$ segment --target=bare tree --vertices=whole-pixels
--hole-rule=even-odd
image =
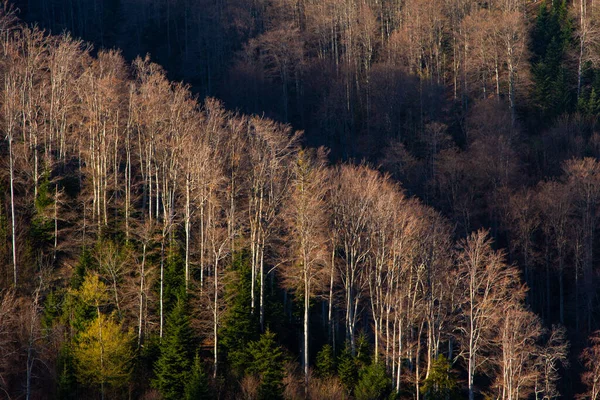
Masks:
[[[462,320],[458,327],[460,333],[459,338],[462,345],[462,355],[467,364],[469,399],[473,400],[475,393],[474,378],[486,360],[482,355],[489,346],[495,327],[493,322],[502,312],[502,306],[511,301],[519,300],[524,294],[517,269],[505,263],[504,254],[493,250],[487,232],[481,230],[472,234],[460,243],[460,251],[458,255],[459,281],[464,283],[461,300]]]
[[[581,360],[585,369],[581,376],[581,381],[586,387],[586,392],[579,397],[583,399],[597,400],[600,396],[600,365],[597,361],[600,357],[600,332],[594,332],[589,338],[589,345],[583,351],[580,356],[580,360]]]
[[[308,394],[309,376],[309,321],[310,301],[317,291],[324,289],[326,281],[327,237],[325,230],[326,225],[325,208],[325,197],[327,189],[324,152],[322,148],[318,153],[312,154],[307,151],[300,151],[293,165],[290,197],[285,207],[289,228],[290,250],[289,265],[282,271],[284,279],[288,286],[297,293],[299,297],[303,297],[303,333],[302,366],[305,378],[305,389]]]

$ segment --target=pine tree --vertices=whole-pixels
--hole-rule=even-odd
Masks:
[[[184,261],[179,251],[173,244],[168,250],[168,253],[166,261],[164,279],[164,303],[165,311],[168,312],[175,306],[177,299],[185,294],[185,286]]]
[[[69,343],[66,343],[60,348],[57,360],[57,399],[62,400],[73,400],[77,399],[77,385],[74,361],[72,350]]]
[[[533,93],[534,104],[538,108],[540,116],[548,120],[573,109],[573,95],[570,83],[571,77],[565,63],[566,53],[572,30],[564,1],[553,1],[549,6],[544,0],[540,8],[532,34],[531,48],[532,52],[531,60],[534,84]]]
[[[187,302],[184,296],[180,296],[177,300],[173,309],[167,319],[165,333],[160,346],[160,356],[157,361],[154,368],[156,378],[153,382],[153,386],[159,390],[165,400],[179,400],[184,395],[186,384],[190,377],[190,372],[192,365],[192,358],[190,353],[193,343],[193,335],[190,325],[189,315],[187,313]]]

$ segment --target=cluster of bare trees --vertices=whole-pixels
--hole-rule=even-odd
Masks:
[[[472,98],[505,97],[515,120],[517,107],[523,103],[529,78],[528,47],[529,24],[537,9],[524,0],[478,2],[473,0],[446,0],[439,4],[424,0],[390,0],[378,1],[332,0],[220,1],[160,0],[82,1],[60,4],[29,0],[25,16],[57,32],[66,29],[101,46],[118,46],[131,58],[149,51],[173,74],[192,83],[201,95],[220,96],[229,104],[250,112],[263,112],[306,130],[311,141],[329,146],[337,156],[378,154],[377,140],[400,136],[420,136],[426,122],[436,118],[436,109],[446,102],[441,92],[445,91],[466,110]],[[596,38],[592,3],[581,5],[580,65],[592,59]],[[401,81],[398,89],[389,87],[390,81]],[[408,111],[406,121],[398,121],[398,115]],[[111,22],[118,19],[116,28]]]
[[[34,374],[48,374],[68,327],[45,329],[41,321],[42,301],[52,287],[65,286],[82,251],[90,254],[106,287],[106,298],[124,324],[135,332],[138,349],[152,335],[163,337],[166,311],[172,298],[168,282],[173,257],[182,256],[184,268],[179,277],[192,297],[194,325],[211,348],[210,359],[215,378],[223,364],[218,337],[228,302],[224,295],[233,258],[247,250],[251,272],[250,309],[265,330],[267,292],[278,286],[301,304],[302,343],[299,352],[306,386],[310,385],[310,366],[317,349],[310,346],[316,320],[310,314],[321,313],[328,340],[339,350],[346,339],[351,352],[356,351],[358,333],[366,332],[374,347],[374,362],[384,364],[397,392],[407,389],[417,396],[440,353],[465,372],[469,399],[482,392],[499,399],[557,398],[558,370],[566,365],[568,349],[564,327],[546,328],[532,308],[546,319],[589,333],[595,329],[598,206],[600,202],[600,166],[595,158],[570,158],[559,175],[528,189],[516,189],[521,162],[516,149],[521,140],[515,118],[515,103],[525,72],[526,9],[520,2],[444,2],[441,7],[429,2],[362,2],[308,1],[253,3],[256,37],[249,41],[236,69],[261,69],[264,79],[278,82],[286,109],[303,89],[304,75],[310,72],[308,57],[335,66],[337,97],[348,111],[355,106],[367,113],[385,112],[373,106],[382,69],[397,67],[427,84],[451,85],[455,98],[507,94],[510,108],[495,99],[479,102],[467,116],[464,148],[453,145],[444,123],[421,123],[422,159],[415,159],[400,141],[388,147],[384,164],[389,171],[407,181],[425,180],[426,191],[457,224],[459,235],[444,216],[406,194],[393,178],[364,165],[327,166],[326,151],[302,149],[299,133],[270,119],[227,112],[220,102],[209,98],[201,105],[185,85],[169,82],[162,68],[143,57],[128,65],[117,51],[100,51],[94,57],[85,43],[67,36],[48,36],[37,29],[18,26],[8,8],[0,24],[0,53],[2,156],[5,161],[0,222],[0,255],[6,267],[0,279],[0,352],[7,355],[0,363],[0,389],[8,393],[24,386],[29,399]],[[592,337],[593,345],[583,353],[584,383],[589,384],[593,399],[599,393],[594,358],[598,341]],[[577,124],[567,119],[555,136],[572,142],[570,148],[592,148],[599,141],[592,134],[584,145],[563,133],[577,130]],[[594,25],[581,15],[582,62],[588,59]],[[508,239],[508,255],[496,249],[491,238],[474,220],[492,221],[492,235]],[[47,234],[32,247],[32,224]]]

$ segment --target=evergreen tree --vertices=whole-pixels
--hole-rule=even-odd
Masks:
[[[544,1],[541,5],[532,34],[531,46],[532,54],[531,62],[532,66],[532,75],[534,83],[533,94],[534,104],[542,118],[549,120],[573,109],[572,78],[566,65],[566,52],[572,32],[572,28],[567,13],[566,3],[562,1],[553,1],[550,5]]]
[[[164,303],[165,311],[168,312],[173,309],[178,298],[185,295],[185,286],[184,261],[178,248],[174,245],[173,245],[168,248],[164,276]]]
[[[364,332],[361,332],[357,338],[356,343],[356,354],[355,359],[357,363],[357,367],[360,368],[368,366],[371,362],[371,350],[369,340],[367,336]]]
[[[386,373],[384,365],[381,363],[376,364],[372,364],[364,367],[360,370],[359,379],[354,390],[354,397],[358,400],[368,400],[385,399],[389,397],[392,392],[392,383],[390,378]]]
[[[187,302],[185,296],[180,296],[175,304],[175,306],[167,318],[165,333],[160,346],[160,356],[157,361],[154,368],[156,378],[153,382],[154,387],[158,389],[165,400],[180,400],[184,394],[186,385],[190,377],[190,372],[192,365],[192,357],[190,353],[193,343],[193,335],[190,325],[190,320],[187,311]]]
[[[223,353],[234,371],[241,373],[247,366],[248,361],[247,352],[247,346],[250,341],[258,340],[259,336],[259,322],[256,313],[252,314],[250,301],[251,283],[251,273],[247,251],[242,251],[234,256],[231,278],[225,288],[225,296],[227,304],[227,311],[223,319],[223,324],[219,335]]]
[[[260,385],[258,391],[259,400],[272,400],[281,399],[283,395],[283,380],[284,374],[283,365],[284,359],[282,349],[276,342],[274,333],[268,329],[265,333],[261,335],[259,340],[248,343],[249,366],[245,372],[258,376],[260,380]]]
[[[316,360],[316,367],[318,375],[322,377],[328,377],[332,376],[335,372],[335,359],[332,346],[326,343],[321,350],[317,353]]]
[[[345,387],[349,394],[352,392],[357,382],[358,378],[358,369],[357,364],[355,359],[351,353],[350,345],[347,341],[344,348],[340,354],[337,361],[338,369],[338,374],[342,383]]]
[[[185,386],[184,397],[185,400],[205,400],[211,398],[208,388],[208,380],[201,363],[200,357],[197,353],[194,362],[193,368]]]
[[[78,290],[82,284],[84,280],[87,271],[93,267],[94,261],[90,251],[86,248],[84,248],[81,253],[79,260],[75,268],[75,270],[71,278],[71,286],[74,290]]]
[[[423,395],[428,399],[433,400],[446,400],[456,398],[458,385],[456,378],[451,370],[451,365],[444,355],[439,355],[432,363],[430,374],[425,380],[420,390]]]
[[[72,351],[69,343],[65,343],[60,349],[57,361],[57,399],[62,400],[74,400],[78,398],[77,393],[77,383],[75,371],[75,365]]]

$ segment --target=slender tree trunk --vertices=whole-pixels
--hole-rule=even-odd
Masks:
[[[214,268],[214,302],[213,306],[214,308],[214,321],[213,328],[214,342],[213,349],[214,353],[213,372],[213,378],[216,379],[218,371],[218,307],[218,256],[216,256]]]
[[[303,343],[304,347],[303,356],[303,368],[305,379],[305,394],[308,398],[309,371],[309,316],[310,294],[310,287],[308,273],[305,263],[305,269],[304,276],[305,274],[304,285],[304,317],[303,321],[304,329],[304,339]]]
[[[190,238],[190,220],[191,216],[190,201],[190,180],[189,175],[186,179],[186,192],[185,215],[185,287],[187,292],[189,285],[189,279],[190,275],[189,268]]]
[[[141,345],[142,336],[143,314],[143,302],[145,278],[145,272],[146,250],[146,242],[142,246],[142,260],[140,276],[139,304],[138,327],[138,349]]]
[[[14,184],[14,171],[13,140],[12,136],[8,136],[9,152],[9,162],[10,184],[11,212],[11,221],[12,243],[12,250],[13,272],[14,273],[13,280],[13,284],[16,289],[17,283],[18,270],[17,266],[16,245],[16,224],[15,207]]]
[[[163,315],[164,308],[164,301],[163,297],[164,289],[164,242],[165,238],[163,232],[163,237],[161,241],[161,245],[160,276],[160,282],[159,305],[160,311],[159,309],[160,317],[159,336],[162,340],[163,334],[164,313]]]

